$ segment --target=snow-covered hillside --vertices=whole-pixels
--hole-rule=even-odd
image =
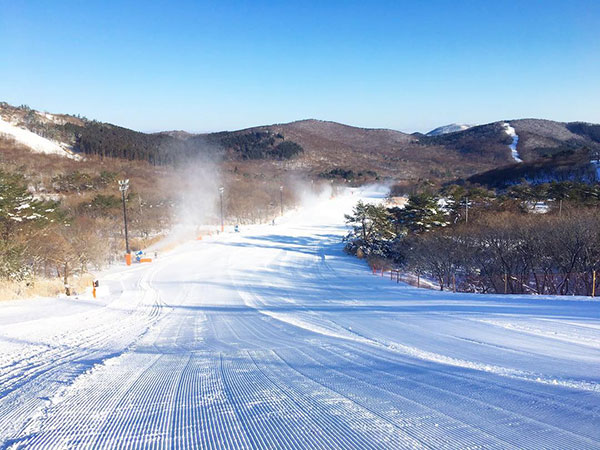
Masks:
[[[73,153],[70,146],[68,144],[56,142],[38,135],[25,128],[16,125],[0,117],[0,136],[3,135],[15,140],[17,142],[24,145],[35,152],[47,154],[54,154],[74,158],[78,158],[79,156]]]
[[[426,133],[427,136],[436,136],[455,132],[459,131],[463,131],[473,127],[473,125],[462,124],[458,124],[454,123],[456,124],[451,124],[439,127]]]
[[[146,265],[117,268],[99,277],[104,292],[94,301],[88,293],[79,298],[0,302],[0,447],[31,448],[384,448],[598,448],[600,444],[600,303],[586,299],[453,294],[410,287],[371,274],[364,262],[343,254],[340,239],[345,232],[344,217],[359,198],[381,197],[381,193],[355,191],[339,198],[319,201],[275,226],[263,226],[193,242]]]

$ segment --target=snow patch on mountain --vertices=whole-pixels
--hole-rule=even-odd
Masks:
[[[596,181],[599,182],[600,182],[600,159],[593,159],[589,162],[594,166],[596,173]]]
[[[5,135],[26,146],[36,153],[53,154],[69,157],[75,159],[79,159],[80,156],[72,153],[71,147],[67,144],[54,141],[38,135],[26,129],[17,126],[7,121],[0,117],[0,135]]]
[[[42,122],[47,123],[51,123],[57,125],[63,125],[67,123],[68,122],[64,118],[47,112],[35,111],[35,113]]]
[[[519,162],[519,163],[523,162],[517,150],[517,147],[519,138],[514,128],[508,122],[504,122],[502,125],[504,128],[504,130],[508,135],[512,137],[512,142],[509,146],[511,152],[511,156],[515,162]]]
[[[473,127],[475,125],[462,124],[458,124],[454,123],[436,128],[425,134],[428,136],[436,136],[455,132],[462,131],[466,130]]]

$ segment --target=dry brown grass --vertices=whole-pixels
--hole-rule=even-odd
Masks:
[[[34,277],[25,281],[0,280],[0,301],[40,297],[55,297],[66,292],[62,280],[57,278],[52,278]],[[86,273],[68,280],[74,295],[78,293],[82,294],[88,286],[90,287],[94,278],[92,274]]]

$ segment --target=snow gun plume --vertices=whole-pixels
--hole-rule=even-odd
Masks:
[[[295,204],[299,206],[310,206],[322,201],[333,197],[337,195],[341,195],[346,191],[345,187],[324,179],[311,179],[301,178],[297,176],[291,175],[286,178],[284,183],[293,198]]]
[[[177,177],[172,183],[176,186],[168,186],[168,190],[174,192],[172,218],[172,227],[168,241],[181,242],[185,240],[194,239],[210,230],[216,229],[219,218],[219,191],[222,181],[219,158],[214,156],[206,156],[220,154],[214,151],[188,159],[177,167]]]

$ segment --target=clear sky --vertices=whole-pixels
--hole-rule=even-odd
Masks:
[[[310,1],[184,1],[0,0],[0,100],[49,111],[78,114],[144,131],[183,129],[195,132],[230,129],[309,118],[332,120],[358,126],[391,128],[406,131],[425,131],[451,122],[482,123],[511,118],[535,117],[566,121],[580,120],[600,123],[600,0],[512,0]]]

